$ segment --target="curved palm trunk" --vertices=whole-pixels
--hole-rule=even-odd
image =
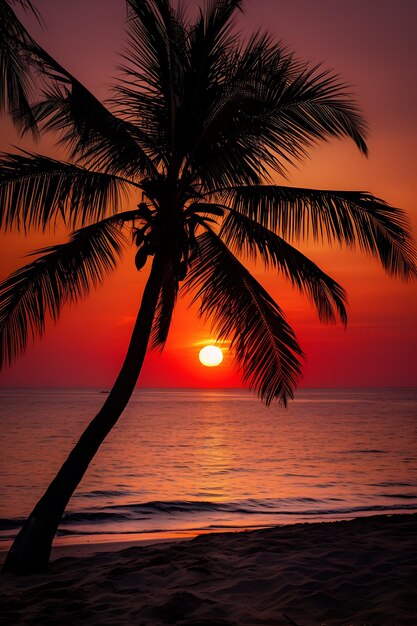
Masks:
[[[145,357],[165,266],[164,260],[155,256],[145,289],[125,360],[113,387],[102,408],[83,433],[56,476],[25,522],[15,539],[6,559],[3,570],[19,574],[34,573],[47,570],[53,539],[65,509],[74,491],[78,485],[102,442],[115,424],[126,406],[135,387]]]

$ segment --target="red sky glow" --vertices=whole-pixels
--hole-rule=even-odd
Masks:
[[[417,232],[417,195],[415,171],[417,91],[415,76],[417,49],[415,34],[417,3],[388,0],[351,0],[347,2],[299,0],[247,0],[240,24],[245,33],[264,26],[297,53],[297,57],[336,70],[352,88],[370,123],[369,159],[363,158],[349,141],[318,145],[308,161],[291,171],[289,181],[275,181],[296,186],[366,190],[407,211],[415,236]],[[311,244],[301,249],[345,287],[349,296],[349,327],[321,325],[310,304],[279,277],[265,273],[261,265],[250,268],[286,312],[307,356],[302,387],[417,386],[417,284],[407,284],[388,277],[375,261],[359,252]],[[25,355],[1,374],[0,386],[94,386],[106,388],[112,384],[123,358],[148,270],[136,272],[130,252],[117,272],[85,302],[65,310],[58,325],[49,324],[43,338],[30,345]],[[70,2],[36,1],[47,26],[44,30],[27,15],[23,20],[36,39],[99,97],[105,98],[123,45],[125,12],[123,0],[74,0]],[[211,339],[210,325],[202,322],[185,299],[178,303],[169,340],[163,353],[149,353],[139,385],[147,387],[240,387],[240,379],[227,349],[221,366],[207,369],[198,362],[198,350]],[[63,239],[63,233],[26,235],[10,233],[0,238],[1,278],[25,263],[24,256],[31,250]],[[18,139],[10,124],[1,119],[0,149],[12,152],[11,144],[32,148],[29,139]],[[35,146],[38,152],[65,158],[65,153],[54,147],[51,135]],[[189,0],[190,11],[199,3]]]

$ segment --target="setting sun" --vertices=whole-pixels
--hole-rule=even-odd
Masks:
[[[201,349],[199,353],[199,359],[201,363],[205,366],[210,367],[214,367],[220,365],[223,360],[223,354],[221,349],[216,346],[212,345],[208,345]]]

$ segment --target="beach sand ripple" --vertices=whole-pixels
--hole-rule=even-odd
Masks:
[[[64,557],[53,561],[48,574],[21,578],[5,575],[1,577],[0,605],[0,623],[9,626],[154,625],[177,624],[183,626],[278,626],[290,623],[287,618],[303,626],[326,624],[330,626],[354,625],[417,626],[417,515],[381,516],[329,523],[301,524],[247,532],[204,535],[188,541],[131,547],[117,552],[103,552],[82,557]]]

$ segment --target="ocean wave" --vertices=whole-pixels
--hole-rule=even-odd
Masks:
[[[304,498],[291,498],[273,501],[252,499],[242,502],[178,501],[157,501],[135,504],[114,505],[98,510],[69,511],[64,514],[60,527],[62,533],[72,533],[70,529],[79,526],[85,526],[75,533],[88,534],[88,527],[92,527],[91,534],[97,534],[99,528],[106,528],[100,532],[112,533],[111,526],[116,524],[118,533],[160,532],[161,531],[149,528],[149,522],[153,520],[159,525],[162,521],[177,517],[181,519],[181,526],[184,531],[184,521],[188,521],[186,530],[195,530],[192,520],[199,519],[202,525],[197,528],[201,530],[219,526],[226,527],[222,523],[222,517],[228,526],[236,519],[237,527],[248,527],[250,518],[256,516],[267,519],[269,524],[276,524],[274,517],[280,520],[298,518],[304,520],[310,518],[340,516],[352,517],[356,514],[368,514],[377,513],[386,514],[401,511],[417,511],[417,495],[409,494],[384,494],[384,497],[402,499],[408,501],[396,503],[353,505],[334,504],[343,500],[335,498],[324,499]],[[3,539],[6,535],[5,531],[14,531],[22,525],[24,518],[0,518],[0,531]],[[138,527],[134,531],[122,529],[124,524],[138,522]],[[141,530],[143,521],[147,522],[145,530]],[[304,504],[308,506],[296,506]]]
[[[57,537],[78,538],[86,537],[117,536],[119,541],[121,536],[131,537],[145,535],[156,535],[169,533],[176,536],[189,536],[191,532],[196,535],[206,532],[224,532],[261,529],[282,524],[270,519],[253,523],[241,519],[235,523],[217,523],[207,524],[183,526],[164,528],[163,525],[152,528],[123,528],[125,529],[91,525],[91,529],[81,528],[75,524],[67,528],[61,525],[57,532]],[[369,507],[355,507],[348,509],[340,509],[324,511],[304,511],[301,516],[299,511],[287,511],[281,514],[288,516],[299,516],[303,524],[310,518],[310,522],[321,521],[327,516],[329,520],[342,519],[346,516],[350,519],[361,514],[382,514],[409,513],[417,511],[417,505],[395,505],[390,507],[377,506]],[[2,529],[0,537],[0,545],[6,546],[15,536],[20,524],[15,525],[9,524],[6,532]],[[9,522],[17,522],[17,520],[9,520]]]
[[[343,450],[335,452],[337,454],[341,454],[339,455],[346,454],[378,454],[376,455],[383,454],[388,454],[388,450],[374,449],[365,449],[359,448],[357,449]]]
[[[415,482],[407,482],[387,481],[383,481],[385,482],[369,483],[369,486],[374,487],[416,487],[417,483]]]
[[[91,498],[110,497],[108,498],[115,497],[126,496],[131,495],[131,492],[122,490],[91,490],[93,491],[84,492],[80,491],[79,493],[74,494],[74,498]]]
[[[392,494],[388,493],[386,494],[381,494],[380,498],[381,497],[386,498],[411,499],[417,499],[417,494],[400,493],[396,493]]]
[[[9,530],[15,529],[20,527],[25,522],[24,518],[13,518],[9,519],[5,518],[1,518],[3,519],[0,519],[0,531]]]

